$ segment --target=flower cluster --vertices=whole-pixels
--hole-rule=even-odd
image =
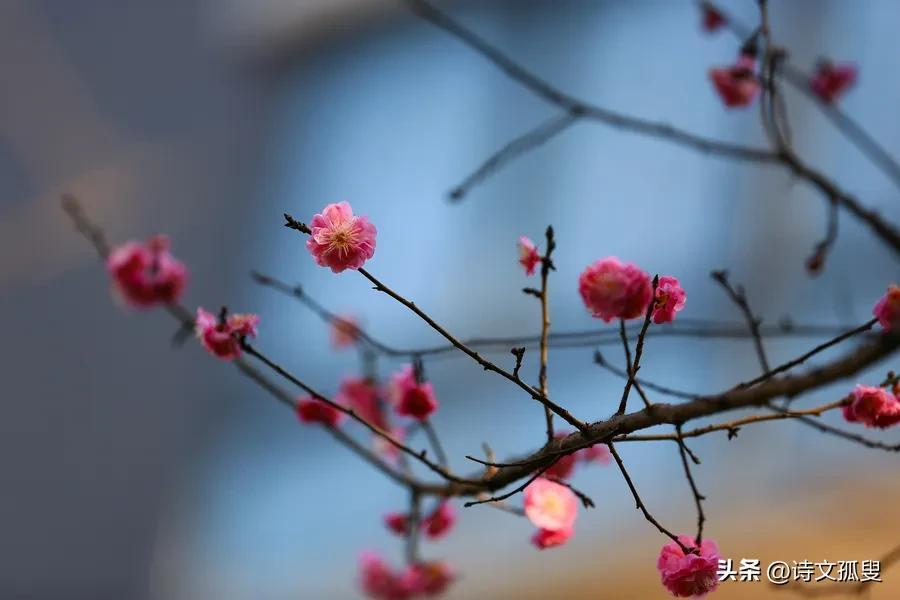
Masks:
[[[210,353],[219,358],[228,361],[238,358],[241,354],[240,338],[247,337],[256,337],[259,317],[254,314],[223,314],[216,316],[201,307],[196,310],[195,329],[196,335],[203,345]]]
[[[685,553],[679,544],[671,542],[662,547],[657,563],[663,585],[676,597],[700,597],[714,590],[718,584],[717,574],[719,555],[718,548],[712,540],[704,539],[698,548],[694,538],[682,535],[677,538],[683,545],[694,552]]]
[[[873,387],[861,385],[857,385],[851,394],[849,403],[842,408],[844,418],[849,422],[858,422],[863,424],[867,427],[884,429],[900,423],[900,401],[896,394],[879,387]]]
[[[144,308],[178,301],[187,283],[188,273],[185,265],[173,257],[169,251],[169,242],[167,236],[157,235],[145,243],[135,242],[128,242],[112,250],[107,258],[106,267],[112,279],[113,289],[117,296],[129,305],[136,308]]]
[[[577,517],[577,507],[578,501],[575,495],[568,487],[545,478],[540,477],[527,486],[524,491],[524,508],[526,516],[538,529],[532,538],[532,543],[540,549],[544,549],[564,544],[574,534],[574,524]]]
[[[360,584],[366,596],[378,600],[409,600],[414,598],[436,596],[445,591],[456,577],[452,569],[442,561],[421,562],[408,566],[405,570],[395,571],[379,556],[373,553],[363,553],[360,562]]]
[[[687,295],[676,278],[669,276],[660,277],[654,294],[649,275],[634,264],[624,263],[615,257],[608,257],[596,261],[585,269],[579,277],[579,292],[585,305],[594,316],[608,322],[614,319],[631,319],[645,315],[652,300],[652,318],[655,323],[664,323],[673,321],[677,312],[684,308]]]

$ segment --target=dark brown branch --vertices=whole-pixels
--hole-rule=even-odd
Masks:
[[[547,378],[549,351],[548,338],[551,324],[550,320],[548,290],[548,279],[550,271],[554,269],[552,258],[552,254],[555,249],[556,245],[552,226],[548,226],[545,233],[546,247],[545,253],[541,260],[541,288],[540,292],[541,320],[540,355],[539,380],[539,387],[541,395],[547,397],[549,393]],[[552,442],[554,438],[553,415],[549,407],[545,405],[544,409],[545,413],[546,431],[548,444]]]
[[[683,439],[681,424],[675,426],[676,432],[676,439],[685,475],[691,489],[695,504],[697,513],[697,534],[695,538],[695,542],[698,546],[702,543],[703,528],[706,518],[703,510],[702,501],[706,498],[699,492],[688,461],[688,454],[690,454],[696,464],[698,460],[688,448]]]
[[[620,320],[620,332],[626,353],[626,357],[629,367],[629,375],[625,385],[618,409],[616,413],[618,416],[625,413],[629,393],[635,382],[635,378],[640,366],[640,362],[643,351],[644,341],[650,322],[655,302],[655,295],[659,279],[657,274],[653,279],[651,300],[648,304],[645,315],[642,327],[638,336],[634,359],[632,364],[625,329],[624,320]],[[647,409],[650,409],[650,404],[643,392],[641,392],[641,396],[645,403]]]
[[[607,445],[633,496],[637,509],[641,511],[647,521],[651,523],[659,531],[674,541],[682,550],[686,554],[691,552],[691,548],[689,548],[682,543],[677,536],[664,527],[648,510],[642,500],[621,458],[610,441]]]
[[[745,319],[753,341],[757,356],[763,372],[766,373],[770,372],[769,364],[762,341],[759,329],[761,320],[753,314],[747,301],[744,288],[739,285],[733,287],[729,281],[727,271],[723,270],[711,272],[712,279],[720,284],[732,300],[738,307],[742,313]]]
[[[595,508],[595,503],[588,495],[574,487],[571,483],[557,477],[547,477],[547,479],[565,487],[572,491],[581,502],[585,509]]]

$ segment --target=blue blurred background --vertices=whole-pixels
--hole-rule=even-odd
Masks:
[[[445,193],[497,148],[555,112],[466,47],[390,2],[249,0],[112,1],[9,0],[0,6],[2,106],[0,120],[0,311],[5,317],[3,420],[0,426],[0,598],[354,598],[357,554],[373,548],[399,562],[403,548],[381,526],[381,513],[404,509],[405,493],[315,428],[301,428],[282,407],[194,345],[172,350],[173,325],[164,313],[136,314],[114,306],[102,268],[57,207],[60,191],[73,191],[116,241],[166,232],[193,273],[186,303],[261,313],[260,347],[317,388],[333,394],[341,377],[358,371],[354,354],[331,351],[327,327],[295,302],[250,282],[251,268],[297,283],[337,312],[359,315],[373,335],[397,346],[437,344],[437,334],[351,272],[337,275],[315,266],[297,237],[280,225],[284,210],[306,220],[330,201],[348,200],[379,227],[378,249],[370,270],[462,337],[538,332],[536,301],[518,292],[527,282],[515,260],[518,235],[539,239],[552,223],[559,243],[550,297],[556,331],[605,327],[587,315],[576,293],[577,274],[594,259],[611,254],[681,279],[690,296],[683,316],[740,322],[740,315],[707,274],[727,267],[766,322],[859,323],[896,273],[895,261],[862,227],[847,217],[823,275],[810,280],[802,265],[826,224],[823,198],[779,168],[738,163],[591,123],[580,124],[500,171],[458,204],[447,203]],[[441,2],[453,15],[556,86],[605,107],[666,122],[712,138],[763,145],[757,110],[725,111],[707,81],[707,68],[732,61],[738,44],[729,34],[704,35],[693,2]],[[715,435],[692,444],[704,461],[696,475],[707,496],[708,531],[728,556],[793,560],[873,558],[895,543],[897,484],[879,474],[894,460],[789,422],[746,429],[735,442]],[[662,539],[640,518],[616,470],[592,466],[574,480],[599,506],[581,514],[576,536],[565,548],[539,553],[527,543],[532,530],[526,520],[482,507],[462,509],[456,533],[424,553],[451,561],[463,575],[448,598],[521,598],[664,597],[653,563]],[[824,55],[860,64],[860,82],[841,105],[895,155],[900,155],[897,2],[772,1],[774,33],[803,69]],[[425,364],[443,405],[435,420],[456,470],[487,441],[501,457],[539,445],[543,412],[509,384],[458,356]],[[833,129],[807,98],[788,92],[797,151],[890,220],[900,219],[896,188]],[[653,338],[644,357],[643,376],[689,390],[715,391],[759,370],[750,342]],[[679,532],[693,528],[692,504],[673,446],[641,443],[622,452],[654,513]],[[590,348],[552,352],[549,382],[553,397],[583,418],[601,419],[612,412],[622,384],[592,364]],[[776,364],[813,346],[815,339],[788,339],[767,344]],[[800,399],[805,407],[840,398],[854,381]],[[720,597],[760,597],[759,586],[724,585]],[[724,5],[750,24],[756,19],[754,3],[733,1]]]

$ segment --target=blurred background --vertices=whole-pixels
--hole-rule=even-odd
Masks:
[[[296,236],[281,226],[284,210],[306,220],[327,203],[347,199],[379,227],[373,272],[461,336],[537,333],[539,313],[515,258],[518,235],[541,239],[547,223],[556,227],[558,247],[550,297],[556,331],[605,327],[588,316],[576,293],[577,275],[590,261],[612,254],[681,279],[690,296],[683,317],[741,322],[736,309],[707,274],[727,267],[768,324],[790,314],[799,323],[860,324],[897,271],[894,259],[852,219],[842,218],[840,238],[821,277],[809,279],[802,265],[826,224],[823,200],[779,168],[737,163],[590,123],[580,124],[502,170],[457,205],[446,202],[446,192],[502,145],[555,112],[456,40],[407,13],[398,3],[378,0],[6,0],[0,4],[0,314],[4,315],[0,441],[0,597],[45,599],[356,598],[356,560],[362,549],[376,549],[399,563],[403,548],[380,524],[383,512],[405,509],[406,494],[316,428],[302,428],[280,405],[193,344],[172,349],[173,322],[159,310],[139,315],[112,302],[103,269],[59,209],[59,193],[71,190],[116,242],[166,232],[193,275],[185,303],[261,313],[260,347],[321,390],[333,394],[341,377],[357,372],[355,355],[330,350],[327,328],[301,305],[249,281],[251,268],[300,284],[335,311],[359,316],[374,335],[396,346],[432,345],[437,334],[350,272],[338,276],[315,266]],[[707,68],[732,61],[738,44],[729,34],[704,35],[692,1],[613,1],[440,2],[452,15],[558,87],[605,107],[663,121],[712,138],[763,145],[757,109],[725,111],[707,80]],[[873,559],[896,544],[898,527],[896,457],[869,451],[792,422],[747,427],[735,441],[712,435],[691,444],[704,462],[694,473],[707,497],[708,532],[726,556],[771,561]],[[447,598],[663,598],[654,561],[664,540],[642,520],[614,466],[582,469],[573,482],[597,501],[597,509],[581,513],[576,535],[566,547],[540,553],[527,543],[533,529],[526,520],[482,507],[463,509],[454,535],[423,550],[428,557],[448,559],[463,575]],[[898,2],[772,1],[773,33],[805,70],[823,55],[860,64],[860,81],[842,105],[893,154],[900,156]],[[533,448],[543,436],[543,412],[505,382],[460,357],[426,363],[443,406],[434,420],[457,471],[487,440],[500,457]],[[797,151],[887,218],[900,221],[896,188],[833,129],[808,99],[787,91]],[[689,390],[716,391],[759,371],[750,341],[653,338],[644,353],[643,376]],[[674,530],[689,532],[695,525],[692,500],[672,444],[627,445],[621,452],[651,510]],[[612,413],[622,383],[592,364],[591,348],[552,352],[549,383],[553,397],[584,419]],[[767,343],[774,364],[811,348],[818,340],[794,338]],[[720,598],[768,597],[767,585],[731,583],[716,592]],[[856,382],[849,380],[797,401],[805,407],[838,399]],[[873,591],[874,598],[900,597],[900,570]],[[723,4],[749,24],[756,21],[754,2],[736,0]],[[887,364],[859,379],[880,381]],[[622,361],[616,346],[605,350],[610,360]],[[385,376],[401,363],[383,363]]]

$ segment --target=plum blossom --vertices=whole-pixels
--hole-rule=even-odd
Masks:
[[[718,584],[717,572],[718,568],[719,553],[716,545],[712,540],[704,539],[700,545],[698,554],[689,553],[685,554],[681,547],[673,541],[663,546],[658,559],[657,566],[661,576],[662,583],[675,597],[689,597],[700,598],[716,588]],[[677,539],[688,548],[696,548],[696,543],[693,537],[682,535]]]
[[[358,342],[360,335],[360,329],[357,320],[351,316],[341,316],[332,320],[330,324],[330,333],[331,345],[336,349],[343,349],[354,346]]]
[[[653,322],[657,324],[667,323],[673,321],[677,312],[681,311],[684,308],[686,300],[686,294],[677,278],[670,276],[660,276],[655,293],[654,308],[652,314]]]
[[[414,578],[410,577],[405,573],[395,572],[381,557],[374,553],[366,552],[360,557],[360,585],[363,591],[367,596],[376,600],[408,600],[414,596]]]
[[[631,263],[622,263],[617,257],[608,257],[596,261],[585,269],[579,277],[579,292],[585,305],[593,316],[608,322],[614,319],[630,319],[643,315],[652,297],[652,287],[648,274]]]
[[[259,320],[259,316],[254,314],[232,314],[216,316],[201,307],[197,309],[195,324],[195,334],[204,346],[211,354],[229,362],[241,356],[241,347],[238,338],[245,337],[256,337]]]
[[[719,30],[725,25],[726,21],[725,17],[712,5],[704,2],[701,6],[702,14],[702,26],[705,31],[711,33]]]
[[[405,537],[408,533],[409,523],[408,524],[409,519],[407,514],[394,512],[385,515],[383,519],[386,527],[395,534]]]
[[[409,567],[404,577],[415,596],[433,597],[443,593],[452,583],[457,576],[454,572],[444,561],[431,561],[429,562],[422,562]]]
[[[540,529],[535,532],[531,539],[532,544],[541,550],[565,544],[573,534],[574,530],[572,527],[557,530],[545,529]]]
[[[734,65],[710,69],[709,74],[716,90],[724,103],[728,107],[741,107],[749,105],[756,97],[760,91],[761,86],[754,72],[755,64],[755,57],[748,53],[742,53]]]
[[[844,418],[849,422],[862,422],[866,427],[879,428],[883,429],[900,423],[900,399],[894,394],[880,387],[857,385],[852,392],[850,403],[843,406],[842,410]]]
[[[356,377],[347,377],[342,382],[334,400],[339,404],[353,409],[358,415],[369,423],[384,430],[389,429],[389,425],[382,409],[377,390],[367,379]]]
[[[537,265],[541,262],[541,258],[534,243],[528,237],[522,236],[518,239],[519,261],[528,277],[534,275]]]
[[[455,523],[456,517],[455,511],[450,503],[446,500],[441,502],[436,508],[423,522],[423,526],[425,534],[429,539],[436,540],[445,536],[452,528]]]
[[[598,444],[581,450],[576,453],[581,461],[587,463],[595,462],[604,465],[609,465],[612,459],[608,447],[602,444]]]
[[[132,307],[145,308],[162,303],[170,303],[179,300],[189,276],[185,265],[173,257],[169,251],[169,242],[166,236],[158,235],[143,243],[131,241],[115,248],[110,253],[106,261],[106,268],[112,279],[114,292]]]
[[[810,80],[810,89],[825,103],[832,104],[841,96],[855,83],[858,73],[856,65],[849,63],[836,64],[825,60],[818,65]]]
[[[873,314],[878,320],[884,330],[889,331],[900,326],[900,287],[896,284],[891,284],[888,288],[887,293],[878,300],[873,309]]]
[[[423,422],[438,408],[439,404],[432,386],[430,382],[418,382],[413,365],[406,365],[398,372],[393,375],[389,389],[388,395],[398,414],[411,417]]]
[[[309,396],[299,399],[296,405],[296,412],[300,421],[304,423],[319,423],[329,427],[337,427],[345,415],[333,406],[319,399]]]
[[[555,531],[572,528],[577,517],[577,499],[574,493],[567,487],[542,477],[537,479],[527,486],[524,491],[524,509],[527,517],[537,528]]]
[[[374,255],[376,243],[376,228],[365,216],[355,216],[349,203],[342,202],[327,205],[319,214],[314,215],[310,224],[311,233],[306,245],[318,265],[331,268],[334,273],[339,273],[347,269],[358,269]]]

